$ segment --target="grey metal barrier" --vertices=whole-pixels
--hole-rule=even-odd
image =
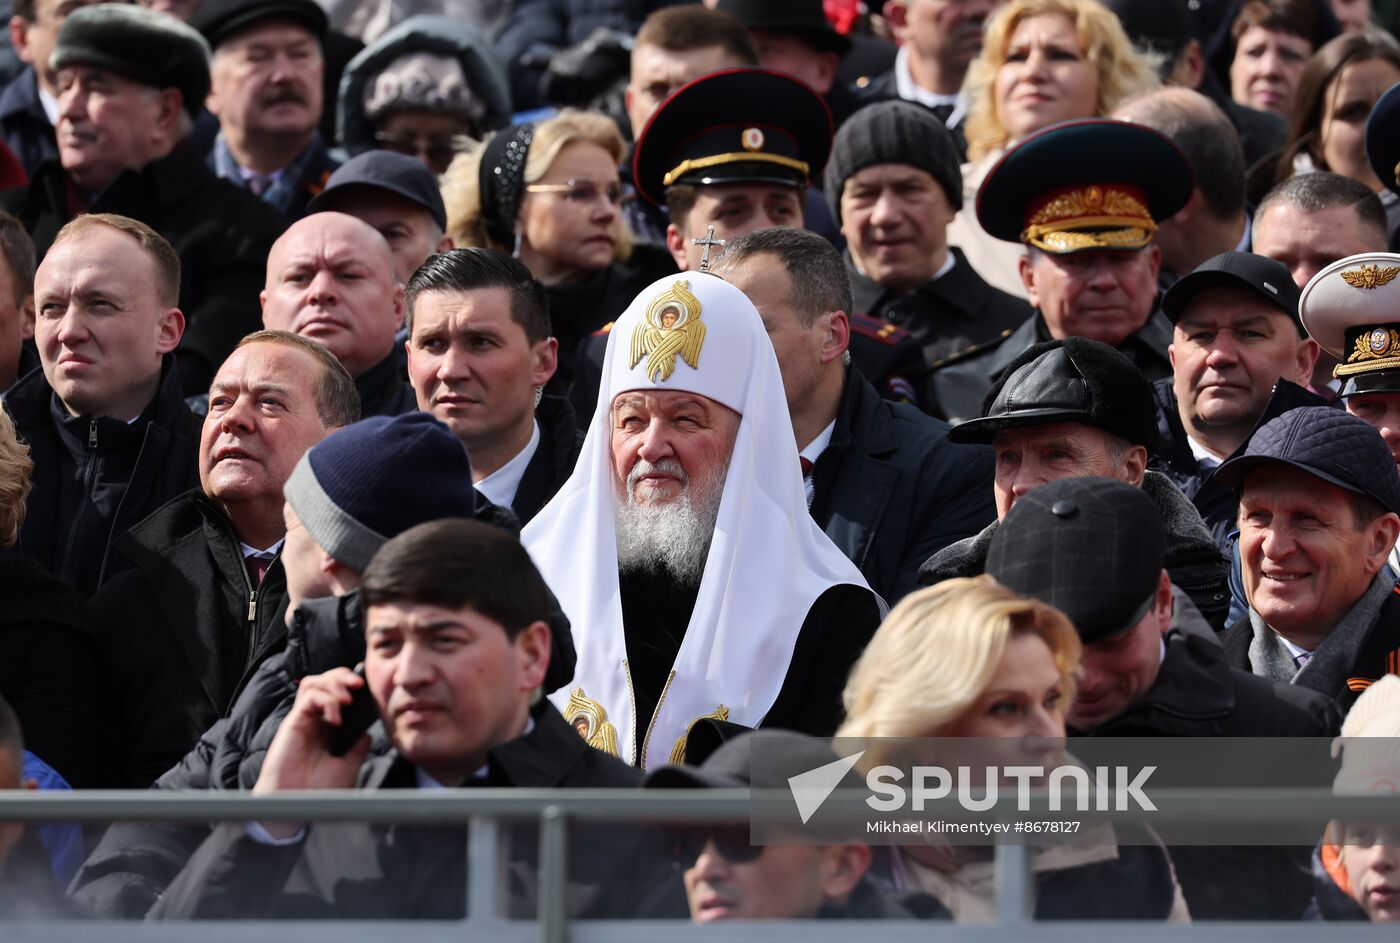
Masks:
[[[108,921],[0,922],[1,943],[246,943],[270,939],[284,943],[379,943],[389,934],[396,943],[469,940],[508,943],[676,943],[844,943],[867,940],[895,943],[1007,943],[1035,937],[1036,943],[1340,943],[1396,943],[1395,925],[1256,922],[1184,924],[1093,921],[1035,922],[1032,864],[1027,846],[1000,839],[994,849],[998,921],[988,924],[911,921],[831,921],[727,922],[723,928],[692,925],[684,921],[569,920],[565,901],[568,824],[604,821],[643,823],[743,821],[762,802],[790,802],[786,795],[763,796],[742,790],[474,790],[460,791],[307,792],[269,796],[205,792],[0,792],[0,821],[64,821],[99,824],[123,821],[198,823],[259,820],[469,825],[468,855],[467,916],[461,921],[313,921],[267,920],[143,923]],[[1400,796],[1336,796],[1325,790],[1273,789],[1269,790],[1164,790],[1154,794],[1156,811],[1075,813],[1085,820],[1271,824],[1303,816],[1400,826]],[[537,922],[501,918],[495,868],[478,865],[500,861],[501,821],[540,822],[541,884]],[[1033,820],[1044,815],[1043,807],[1020,812],[1010,800],[987,812],[971,813],[952,800],[930,803],[924,813],[950,820]]]

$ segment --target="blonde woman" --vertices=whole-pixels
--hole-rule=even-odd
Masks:
[[[1115,15],[1096,0],[1011,0],[988,20],[982,52],[969,68],[965,86],[970,108],[965,125],[969,162],[962,167],[965,212],[959,214],[949,229],[949,243],[962,248],[973,268],[993,286],[1023,298],[1027,295],[1017,267],[1023,246],[994,239],[982,230],[973,211],[977,191],[986,175],[1007,148],[1034,132],[1061,121],[1108,115],[1121,101],[1158,85],[1154,61],[1136,52]]]
[[[632,251],[621,211],[622,187],[618,170],[626,145],[612,120],[595,113],[566,110],[547,120],[505,128],[482,144],[456,157],[440,182],[448,218],[447,232],[456,246],[492,248],[516,256],[547,289],[554,332],[559,342],[558,381],[566,386],[571,379],[575,351],[581,339],[615,319],[647,284],[665,274],[625,264]]]
[[[1081,647],[1076,631],[1063,614],[1047,605],[1018,596],[988,576],[950,580],[909,595],[892,610],[856,664],[843,695],[847,718],[836,737],[891,738],[1006,738],[1004,743],[978,743],[980,756],[996,755],[1001,766],[1024,761],[1046,766],[1064,762],[1065,712],[1073,701]],[[1165,850],[1157,846],[1118,846],[1106,828],[1086,832],[1086,840],[1035,851],[1037,919],[1164,919],[1185,914]],[[885,863],[883,877],[897,889],[933,894],[959,920],[989,920],[996,914],[990,848],[923,844],[896,848]],[[878,748],[868,751],[864,762],[881,762]]]
[[[69,585],[55,578],[29,557],[12,551],[23,523],[33,466],[28,445],[18,440],[12,420],[0,406],[0,600],[0,696],[12,706],[23,730],[26,749],[60,773],[73,787],[98,786],[100,746],[96,716],[97,667],[94,646],[83,626],[83,601]]]

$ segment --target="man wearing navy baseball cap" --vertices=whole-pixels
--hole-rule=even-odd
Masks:
[[[1149,466],[1167,475],[1192,500],[1224,551],[1231,552],[1237,501],[1233,490],[1213,480],[1220,464],[1243,449],[1253,428],[1291,408],[1324,404],[1324,400],[1305,389],[1318,355],[1318,345],[1307,336],[1299,319],[1299,290],[1283,263],[1253,253],[1232,251],[1213,256],[1171,286],[1160,305],[1173,324],[1173,339],[1168,351],[1174,374],[1154,383],[1162,445]]]
[[[1360,419],[1326,406],[1293,409],[1266,423],[1253,435],[1245,452],[1221,466],[1216,479],[1240,490],[1239,543],[1248,615],[1229,627],[1222,638],[1232,665],[1275,680],[1288,681],[1336,698],[1346,708],[1381,675],[1400,672],[1400,594],[1384,563],[1400,535],[1400,478],[1387,446],[1375,429]]]

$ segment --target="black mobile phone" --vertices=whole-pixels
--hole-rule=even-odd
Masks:
[[[366,679],[363,662],[354,671],[365,682],[361,686],[352,690],[352,702],[341,708],[341,722],[339,726],[329,728],[328,737],[328,752],[335,757],[343,756],[357,743],[360,738],[379,718],[378,706],[371,693]]]

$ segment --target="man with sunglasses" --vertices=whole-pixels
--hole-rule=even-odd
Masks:
[[[781,827],[763,828],[755,845],[753,824],[746,822],[668,828],[668,835],[677,864],[681,868],[692,920],[698,924],[726,920],[839,918],[854,919],[904,919],[934,915],[939,905],[923,894],[897,901],[877,888],[866,878],[873,852],[865,842],[812,843],[810,835],[792,834]],[[836,755],[820,740],[790,731],[768,730],[731,739],[719,746],[699,765],[669,765],[653,771],[642,784],[644,788],[789,790],[786,774],[804,772],[836,762]],[[687,743],[688,752],[719,733],[723,725],[704,722],[695,726]],[[863,785],[853,773],[847,773],[842,788],[858,788]],[[763,763],[753,764],[755,753],[765,756]]]
[[[323,45],[327,29],[326,13],[314,0],[207,0],[190,20],[212,47],[208,109],[218,118],[220,128],[209,159],[215,174],[250,191],[294,221],[301,216],[336,167],[318,131],[323,109]]]

